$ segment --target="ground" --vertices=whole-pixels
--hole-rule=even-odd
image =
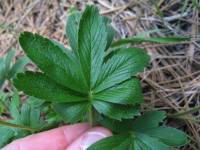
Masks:
[[[185,42],[170,44],[154,44],[146,43],[138,46],[146,49],[151,57],[151,64],[143,73],[139,75],[141,79],[146,101],[142,108],[144,110],[164,110],[168,112],[169,117],[165,122],[187,132],[190,140],[189,144],[180,150],[200,150],[200,136],[199,132],[200,126],[199,121],[200,95],[200,56],[199,33],[199,17],[200,5],[198,0],[97,0],[93,1],[79,0],[0,0],[0,57],[3,57],[9,50],[14,49],[17,51],[17,58],[23,55],[18,43],[18,36],[21,31],[33,31],[64,43],[68,47],[68,42],[64,31],[67,17],[68,11],[74,7],[82,10],[86,4],[94,4],[99,7],[102,14],[111,18],[113,27],[117,30],[117,34],[116,38],[123,38],[135,35],[140,35],[157,37],[172,36],[178,36],[191,37],[191,39]],[[9,87],[5,84],[1,90],[4,90]]]

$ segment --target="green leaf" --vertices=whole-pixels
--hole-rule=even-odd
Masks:
[[[200,12],[200,5],[198,1],[196,0],[192,0],[192,6],[197,9],[198,12]]]
[[[129,48],[125,49],[122,49],[117,51],[117,55],[121,56],[122,57],[130,57],[131,67],[132,65],[131,71],[132,75],[134,75],[139,72],[143,71],[145,67],[147,67],[150,61],[150,57],[144,49],[138,48]]]
[[[87,150],[126,150],[128,146],[130,143],[130,137],[126,135],[116,135],[114,136],[108,137],[104,139],[97,142],[88,148]]]
[[[99,78],[97,82],[96,87],[94,90],[95,93],[97,93],[101,91],[111,87],[124,81],[131,78],[131,76],[136,74],[138,72],[143,70],[147,65],[149,61],[149,57],[143,49],[135,48],[130,48],[126,49],[118,50],[116,54],[111,57],[102,67],[102,69]]]
[[[118,120],[111,119],[106,117],[102,117],[99,121],[100,124],[105,127],[109,129],[115,133],[119,134],[123,133],[127,133],[133,130],[133,125],[134,127],[133,120],[131,119],[118,121]]]
[[[79,26],[82,13],[77,11],[74,11],[76,12],[70,14],[68,17],[67,23],[66,26],[66,35],[68,36],[70,45],[71,46],[73,50],[77,50],[78,48],[78,30]],[[106,26],[107,36],[107,40],[106,49],[108,49],[112,42],[114,38],[115,34],[115,32],[116,32],[114,28],[110,25],[111,21],[109,18],[105,17],[103,17],[103,20]]]
[[[17,78],[14,81],[14,85],[19,89],[23,91],[27,94],[31,96],[34,96],[43,99],[47,101],[66,102],[71,102],[84,101],[85,99],[85,98],[74,94],[78,94],[76,93],[75,93],[69,89],[60,85],[59,85],[52,80],[49,79],[45,74],[39,73],[26,72],[25,74],[18,74]]]
[[[74,12],[76,13],[71,13],[73,14],[69,15],[67,22],[66,29],[66,33],[69,39],[69,41],[70,45],[73,50],[77,50],[78,48],[78,30],[81,17],[82,14],[79,12]]]
[[[105,17],[103,17],[104,22],[106,26],[107,36],[107,43],[106,48],[107,50],[110,46],[114,38],[115,34],[115,32],[116,32],[114,28],[110,25],[111,21],[109,18]]]
[[[140,82],[137,78],[135,78],[128,80],[123,83],[110,88],[96,94],[94,94],[94,99],[96,99],[113,103],[122,104],[134,104],[143,102],[143,96],[141,87]]]
[[[30,96],[27,100],[26,104],[27,102],[27,104],[32,106],[34,108],[42,108],[44,106],[45,102],[44,100],[39,99],[35,97]]]
[[[106,47],[106,43],[107,37],[105,23],[103,22],[103,18],[100,16],[97,8],[92,6],[87,6],[87,7],[83,13],[80,22],[78,34],[78,49],[76,52],[79,58],[82,71],[87,82],[89,89],[92,89],[95,84],[101,70],[101,66],[103,63],[104,51]]]
[[[138,109],[139,108],[129,105],[125,105],[113,104],[106,102],[95,100],[93,100],[93,105],[95,108],[99,113],[109,117],[110,118],[118,120],[124,119],[128,119],[132,118],[137,115],[139,114]]]
[[[172,43],[177,43],[190,40],[190,38],[188,37],[153,37],[149,38],[137,36],[132,36],[134,37],[131,37],[123,39],[113,42],[111,46],[114,47],[123,45],[128,44],[136,44],[144,42],[160,43],[163,44],[161,43],[165,44]]]
[[[16,117],[16,122],[19,124],[21,124],[25,126],[28,126],[35,129],[39,129],[43,127],[44,123],[44,122],[41,121],[40,116],[41,111],[40,108],[37,108],[33,107],[27,103],[24,103],[21,108],[20,116],[17,119]]]
[[[1,58],[0,61],[0,87],[2,86],[6,79],[8,79],[9,72],[12,65],[12,59],[13,59],[15,55],[15,51],[14,50],[10,50],[5,57]]]
[[[170,146],[181,146],[185,144],[186,142],[187,144],[187,139],[185,134],[179,130],[175,129],[176,128],[166,127],[162,126],[162,127],[153,128],[146,131],[144,131],[142,132],[150,136],[158,139],[164,143]]]
[[[0,58],[0,87],[1,87],[6,79],[6,72],[5,67],[5,63],[3,58]]]
[[[1,149],[4,145],[8,144],[8,143],[12,138],[14,135],[15,134],[13,130],[6,127],[0,127],[0,134],[1,132],[0,141],[0,147]]]
[[[144,50],[133,48],[119,50],[107,59],[105,52],[112,42],[114,35],[114,31],[108,19],[100,15],[98,9],[93,6],[88,6],[83,13],[74,13],[69,16],[66,28],[66,32],[69,38],[70,44],[73,50],[68,50],[58,42],[53,40],[50,40],[39,35],[25,32],[21,35],[19,41],[23,49],[34,63],[38,66],[42,73],[28,73],[19,75],[14,81],[15,84],[18,89],[23,91],[28,95],[43,99],[57,104],[54,107],[57,112],[69,122],[76,122],[81,120],[81,113],[87,116],[91,116],[94,111],[108,117],[118,120],[132,118],[136,115],[138,115],[138,106],[143,100],[142,92],[140,84],[138,80],[135,76],[137,72],[142,71],[149,61],[149,57]],[[92,121],[93,117],[88,117],[91,123]]]
[[[159,141],[158,139],[150,137],[150,136],[143,134],[139,134],[141,133],[137,134],[136,133],[137,140],[140,140],[143,146],[144,145],[143,147],[146,147],[146,149],[143,150],[170,150],[170,147],[167,145]]]
[[[145,130],[156,127],[160,124],[159,123],[163,121],[164,118],[165,120],[166,116],[165,112],[161,111],[151,111],[153,112],[149,112],[143,113],[145,114],[141,116],[134,120],[133,125],[134,123],[134,130],[136,131],[140,131]]]
[[[106,138],[97,142],[88,148],[87,150],[100,150],[104,149],[105,150],[170,150],[170,147],[165,144],[161,142],[157,139],[151,137],[144,134],[140,134],[140,133],[135,134],[131,133],[133,134],[117,135]]]
[[[71,55],[73,55],[72,52],[73,54],[72,50],[71,50],[67,48],[62,44],[56,40],[52,39],[49,39],[57,46],[65,53],[70,56]]]
[[[53,107],[56,112],[61,116],[62,116],[63,120],[68,123],[74,123],[79,121],[83,121],[85,119],[88,107],[89,106],[87,102],[83,102],[79,103],[71,103],[63,104],[57,103],[53,104]]]
[[[32,115],[30,115],[31,111],[31,107],[29,105],[25,104],[24,104],[21,109],[21,115],[20,113],[21,117],[20,115],[20,121],[22,124],[27,126],[31,124],[30,121],[32,119],[28,118]]]
[[[17,92],[16,91],[12,97],[9,107],[9,110],[12,118],[18,118],[20,115],[20,113],[18,109],[19,109],[20,105],[20,98]]]
[[[139,150],[170,150],[172,147],[177,146],[182,146],[187,143],[187,137],[183,132],[178,130],[174,128],[163,126],[159,126],[159,123],[163,121],[163,120],[166,116],[164,112],[159,112],[153,111],[155,112],[146,112],[144,115],[137,118],[134,121],[130,120],[126,120],[120,121],[112,120],[107,118],[103,118],[100,122],[103,126],[108,128],[115,132],[113,133],[127,134],[127,138],[129,136],[131,142],[129,144],[129,149],[126,150],[130,150],[134,149]],[[130,145],[133,144],[134,142],[134,145]]]
[[[24,66],[29,62],[29,59],[26,57],[21,57],[21,59],[20,57],[12,67],[9,72],[8,78],[11,79],[9,78],[14,78],[16,74],[22,72],[24,70]]]
[[[31,131],[35,131],[37,130],[23,125],[21,125],[15,124],[16,120],[9,120],[9,123],[8,121],[4,121],[0,119],[0,125],[3,126],[17,129]]]
[[[21,46],[28,56],[41,70],[45,72],[48,77],[60,84],[71,89],[84,93],[86,89],[85,84],[82,82],[84,81],[80,73],[80,70],[76,61],[76,59],[74,55],[71,51],[63,51],[63,49],[52,41],[37,34],[33,34],[29,32],[25,32],[20,35],[19,41]],[[73,68],[73,70],[71,66],[75,66]]]
[[[10,50],[6,56],[5,61],[5,67],[7,74],[9,71],[12,63],[12,59],[13,59],[15,55],[15,51],[14,50]]]

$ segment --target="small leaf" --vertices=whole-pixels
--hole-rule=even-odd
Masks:
[[[15,51],[14,50],[10,50],[6,56],[5,61],[5,67],[7,74],[9,71],[12,63],[12,59],[13,59],[15,55]]]
[[[84,101],[85,99],[86,98],[77,95],[72,91],[71,90],[61,86],[62,85],[59,85],[52,80],[51,81],[48,77],[41,73],[37,73],[27,72],[24,74],[18,74],[17,78],[14,80],[14,84],[18,89],[22,90],[27,94],[31,96],[34,96],[43,99],[47,101],[52,101],[67,102],[71,102]]]
[[[5,67],[5,63],[3,58],[0,58],[0,87],[1,87],[6,79],[6,72]]]
[[[83,81],[84,81],[80,73],[80,69],[76,61],[75,55],[70,51],[63,51],[63,49],[52,41],[37,34],[33,34],[29,32],[25,32],[20,35],[19,40],[21,46],[26,53],[29,58],[35,63],[36,63],[39,68],[46,73],[47,76],[59,84],[66,87],[74,90],[80,92],[84,93],[86,89],[86,87]],[[73,69],[70,67],[73,66]]]
[[[130,56],[128,57],[126,56],[122,57],[124,56],[115,55],[106,62],[102,67],[101,72],[100,74],[96,85],[94,91],[96,93],[100,92],[115,85],[120,83],[126,80],[131,78],[131,71],[132,65],[130,61],[131,60]]]
[[[137,150],[169,150],[173,147],[178,146],[182,146],[187,143],[187,138],[185,134],[181,131],[178,130],[174,128],[163,126],[159,126],[159,123],[166,117],[164,112],[157,112],[153,111],[155,112],[148,112],[144,114],[144,115],[137,118],[134,121],[130,120],[126,120],[120,121],[112,120],[107,118],[103,118],[100,122],[103,126],[108,128],[115,132],[116,133],[121,133],[131,134],[131,137],[130,135],[131,141],[129,147],[127,150],[132,150],[133,148]],[[134,142],[134,145],[130,145],[133,144]]]
[[[159,141],[158,139],[150,137],[150,136],[144,134],[138,133],[137,135],[136,133],[137,140],[140,140],[144,148],[145,147],[147,148],[145,149],[143,150],[170,150],[170,147],[167,145]]]
[[[143,132],[144,133],[150,136],[158,139],[164,143],[170,146],[181,146],[185,144],[186,142],[187,144],[187,139],[185,134],[179,130],[178,130],[174,128],[168,127],[163,127],[165,126],[161,127],[153,128]]]
[[[96,99],[113,103],[122,104],[135,104],[143,102],[143,98],[141,86],[139,80],[136,78],[135,78],[128,80],[123,83],[110,88],[96,94],[94,94],[94,99]]]
[[[26,104],[23,104],[21,109],[20,120],[21,118],[20,123],[22,123],[24,125],[28,126],[32,123],[30,123],[31,117],[30,119],[31,113],[30,115],[31,111],[31,107],[25,103]],[[35,116],[33,117],[37,117],[39,116]]]
[[[82,14],[79,12],[74,12],[76,13],[72,13],[68,18],[66,28],[66,33],[69,39],[69,41],[70,45],[73,50],[77,50],[78,48],[78,29],[81,17]]]
[[[93,105],[95,108],[99,113],[109,117],[110,118],[118,120],[124,119],[128,119],[132,118],[137,115],[139,114],[138,109],[139,108],[129,105],[125,105],[113,104],[106,102],[101,101],[93,100]]]
[[[0,141],[0,147],[1,149],[4,145],[8,144],[8,143],[12,138],[14,135],[15,134],[13,130],[6,127],[0,127],[0,134],[1,132]]]
[[[40,116],[41,116],[41,108],[35,108],[32,106],[31,105],[30,112],[30,116],[29,117],[30,121],[30,125],[29,126],[33,128],[40,129],[41,129],[45,126],[45,122],[42,120]]]
[[[144,71],[144,68],[148,66],[150,59],[150,57],[144,49],[138,48],[129,48],[125,49],[122,49],[117,51],[117,55],[124,57],[127,56],[125,57],[130,57],[130,61],[132,66],[131,71],[132,75],[136,75],[136,73],[143,71]]]
[[[133,125],[134,127],[133,121],[132,119],[124,120],[120,121],[111,119],[106,117],[103,117],[103,118],[99,120],[100,124],[105,127],[109,129],[115,133],[119,134],[123,133],[127,133],[133,130]]]
[[[153,112],[149,112],[143,113],[145,114],[141,116],[134,120],[133,125],[134,123],[134,129],[135,131],[139,131],[146,130],[151,128],[158,127],[160,122],[164,121],[162,120],[166,118],[166,116],[165,112],[161,111],[151,111]]]
[[[106,43],[107,37],[106,28],[102,18],[99,14],[99,12],[97,8],[92,6],[87,6],[87,7],[83,13],[83,14],[80,21],[78,35],[78,49],[76,52],[77,56],[79,57],[80,63],[84,77],[87,82],[89,89],[92,89],[95,84],[100,72],[101,66],[103,63],[104,51],[106,47]]]
[[[142,49],[136,48],[129,48],[127,49],[123,49],[119,50],[109,59],[107,61],[102,67],[102,69],[99,78],[97,82],[96,87],[94,90],[95,93],[97,93],[112,86],[120,83],[130,78],[131,78],[131,76],[136,74],[137,72],[141,71],[146,67],[149,62],[149,57],[146,52]]]
[[[24,70],[24,66],[29,62],[29,59],[26,57],[21,57],[21,59],[20,57],[12,67],[9,72],[8,78],[10,79],[15,77],[16,74],[21,72]]]
[[[84,120],[86,116],[85,117],[88,107],[88,103],[86,102],[83,102],[79,103],[73,103],[61,104],[57,103],[53,104],[53,107],[56,112],[61,116],[62,116],[63,120],[68,123],[73,123]]]
[[[106,48],[107,50],[110,46],[114,38],[115,34],[115,32],[116,32],[114,28],[110,25],[111,21],[109,18],[105,17],[103,17],[104,22],[106,26],[107,36],[107,43]]]
[[[97,142],[88,148],[87,150],[126,150],[128,146],[130,143],[130,137],[126,135],[116,135],[114,136],[108,137],[104,139]]]
[[[10,113],[12,118],[18,118],[20,115],[19,110],[18,110],[20,106],[20,98],[17,92],[15,92],[10,103],[9,108]]]
[[[112,47],[121,46],[121,45],[130,44],[136,44],[144,42],[149,42],[165,44],[172,43],[177,43],[190,40],[190,38],[188,37],[154,37],[148,38],[137,36],[133,36],[135,37],[131,37],[123,39],[113,42]]]

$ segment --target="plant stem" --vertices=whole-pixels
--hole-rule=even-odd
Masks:
[[[88,97],[90,104],[89,103],[88,116],[88,120],[91,127],[95,126],[94,125],[93,116],[93,112],[92,99],[93,99],[92,96],[92,91],[90,91]]]
[[[35,131],[39,131],[37,129],[31,128],[26,126],[14,124],[7,122],[4,121],[0,119],[0,125],[4,126],[8,126],[9,127],[21,129],[34,132]]]
[[[94,123],[93,125],[93,109],[91,105],[89,107],[88,116],[88,120],[91,127],[93,127]]]

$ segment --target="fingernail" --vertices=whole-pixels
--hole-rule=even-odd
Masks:
[[[81,146],[81,150],[85,150],[90,146],[100,140],[108,136],[103,133],[99,132],[89,132],[87,133],[83,136],[81,145],[79,146]]]

